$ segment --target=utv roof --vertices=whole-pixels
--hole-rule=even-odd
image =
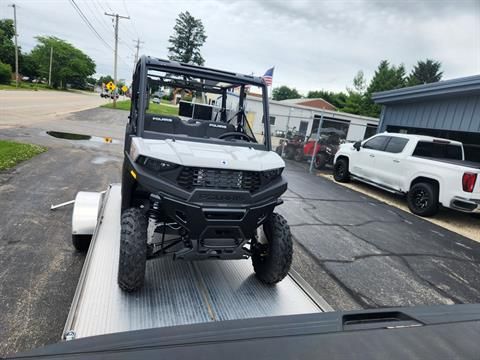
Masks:
[[[223,82],[241,85],[247,85],[266,86],[262,78],[250,75],[246,75],[232,72],[214,69],[196,65],[189,64],[163,59],[161,59],[149,56],[142,56],[139,62],[144,62],[147,67],[169,72],[180,73],[189,76],[198,76],[207,79],[214,80],[218,82]]]

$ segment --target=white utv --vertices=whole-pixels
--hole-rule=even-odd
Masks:
[[[219,259],[246,259],[251,257],[256,276],[264,283],[273,284],[282,280],[290,269],[292,258],[292,238],[287,221],[273,210],[282,203],[280,196],[287,190],[287,183],[282,174],[285,165],[281,157],[271,150],[267,87],[261,78],[143,56],[138,63],[133,78],[130,116],[126,129],[122,183],[121,237],[118,282],[120,288],[126,291],[134,291],[142,287],[144,283],[147,259],[170,254],[176,260]],[[255,99],[262,98],[260,110],[256,109],[256,121],[263,122],[263,140],[257,141],[250,126],[245,108],[249,93],[255,93]],[[150,105],[150,95],[160,90],[165,96],[161,104]]]

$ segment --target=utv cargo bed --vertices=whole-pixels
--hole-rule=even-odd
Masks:
[[[71,339],[133,330],[225,320],[332,311],[331,307],[293,271],[286,278],[275,286],[267,286],[258,281],[254,274],[250,260],[212,260],[192,262],[182,261],[174,261],[169,257],[153,259],[147,262],[145,285],[140,291],[129,294],[122,291],[117,284],[117,276],[119,249],[121,196],[119,184],[110,186],[103,199],[98,220],[66,323],[62,339]]]

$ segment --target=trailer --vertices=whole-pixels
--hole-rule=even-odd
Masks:
[[[125,293],[117,286],[120,228],[121,194],[120,184],[109,185],[107,192],[91,193],[82,192],[77,195],[74,206],[72,222],[72,231],[74,236],[93,236],[90,245],[67,319],[62,337],[63,341],[98,335],[153,328],[228,320],[324,312],[333,310],[318,293],[307,284],[295,271],[291,271],[285,279],[276,285],[270,286],[263,284],[254,275],[250,261],[235,260],[174,261],[168,257],[153,259],[147,262],[145,285],[140,291],[133,293]]]

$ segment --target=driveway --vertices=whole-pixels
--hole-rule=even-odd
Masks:
[[[50,150],[10,171],[0,174],[0,202],[3,210],[0,214],[0,354],[28,349],[59,340],[68,312],[84,259],[83,255],[76,253],[70,243],[71,207],[49,212],[49,205],[73,199],[78,190],[98,191],[105,189],[109,182],[119,182],[122,157],[122,136],[128,112],[103,109],[92,109],[54,118],[26,127],[0,130],[0,139],[6,138],[49,146]],[[426,304],[446,304],[460,302],[479,302],[480,298],[480,244],[320,177],[309,174],[297,164],[288,162],[285,174],[289,181],[289,189],[284,197],[285,203],[277,210],[287,217],[296,241],[293,267],[336,309],[355,309],[369,307]],[[75,141],[53,138],[46,134],[46,130],[68,131],[97,136],[111,136],[118,141],[112,144],[92,141]]]

